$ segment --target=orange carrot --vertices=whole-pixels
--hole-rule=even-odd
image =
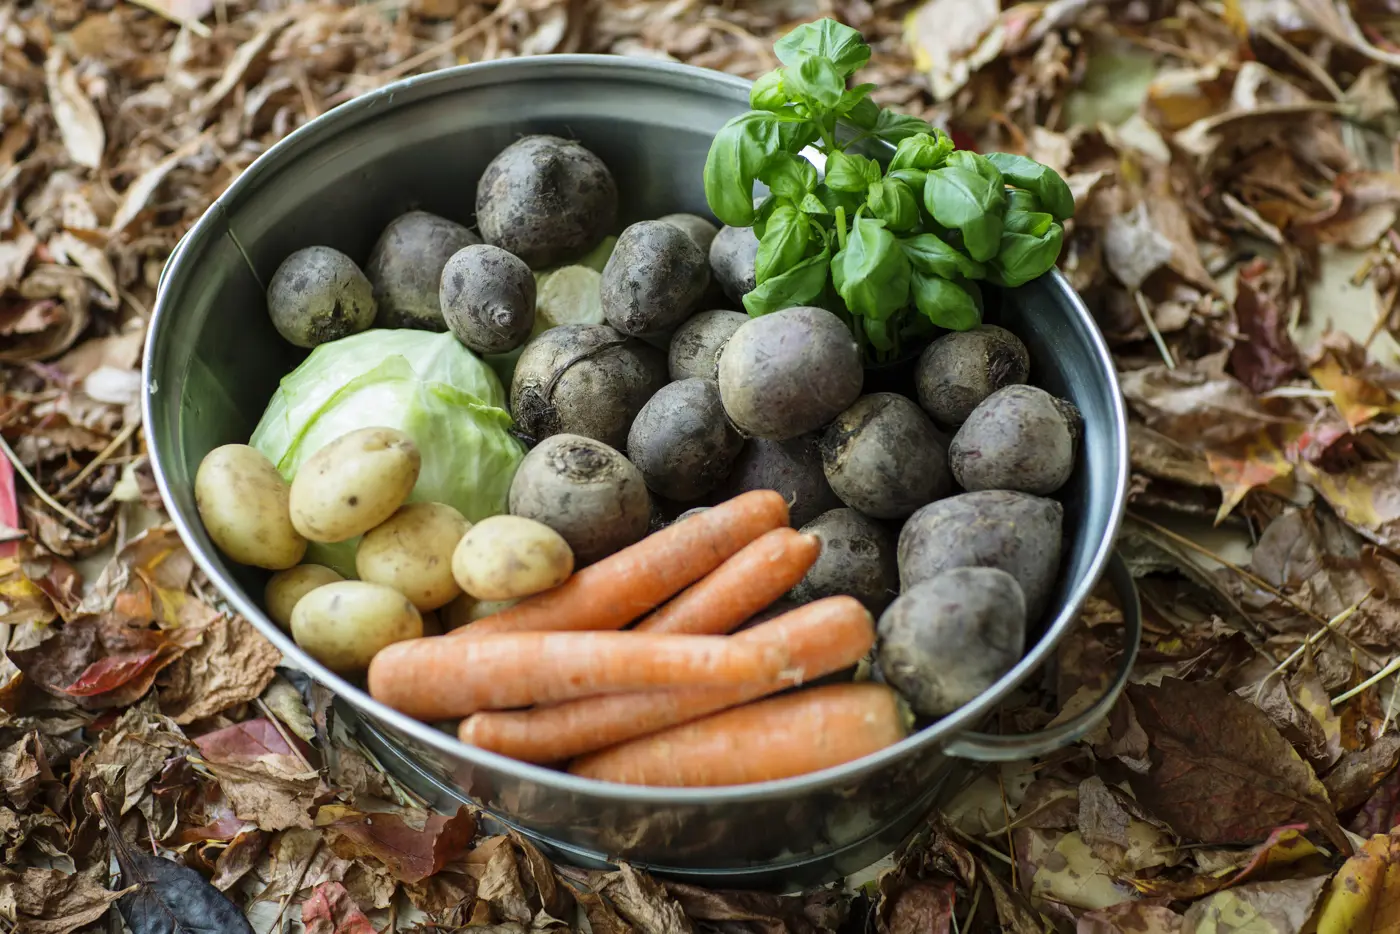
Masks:
[[[872,618],[860,602],[850,596],[835,596],[802,606],[731,637],[737,642],[779,646],[790,656],[790,666],[780,681],[718,688],[681,688],[669,690],[598,695],[524,711],[490,711],[473,714],[459,725],[459,738],[464,742],[524,761],[547,764],[565,760],[749,701],[856,664],[873,646],[875,634]]]
[[[576,759],[568,770],[575,775],[598,780],[637,785],[695,787],[750,784],[801,775],[853,761],[900,741],[907,735],[908,719],[895,692],[881,683],[863,682],[817,687],[737,707]]]
[[[370,695],[405,713],[428,721],[462,717],[482,709],[508,709],[602,693],[679,686],[710,687],[775,681],[790,664],[786,651],[774,644],[738,642],[727,637],[619,632],[530,632],[493,634],[467,640],[448,636],[428,637],[391,644],[375,655],[367,672]]]
[[[700,634],[726,634],[778,599],[800,581],[820,554],[821,542],[816,536],[799,532],[788,527],[780,527],[767,532],[743,548],[713,571],[640,622],[634,631]]]
[[[771,490],[753,490],[679,521],[581,570],[559,586],[452,632],[453,638],[508,632],[620,629],[706,575],[764,532],[789,524],[788,506],[781,494]]]

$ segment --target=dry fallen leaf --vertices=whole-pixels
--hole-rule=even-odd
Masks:
[[[1310,879],[1249,883],[1216,893],[1192,905],[1183,918],[1182,934],[1223,934],[1234,931],[1247,931],[1262,934],[1299,934],[1307,923],[1327,881],[1327,876],[1318,876]]]
[[[302,906],[302,920],[307,934],[376,934],[375,928],[351,898],[343,885],[337,882],[326,882],[316,888]]]
[[[60,871],[30,868],[18,872],[0,866],[0,908],[19,926],[15,930],[27,934],[68,934],[101,919],[121,893],[110,891],[85,874],[71,874]]]
[[[379,860],[400,883],[418,883],[440,871],[447,862],[461,853],[476,834],[476,821],[464,806],[453,816],[417,811],[361,813],[352,809],[332,805],[320,809],[316,823],[332,831],[334,851],[343,858],[351,860],[366,856]]]
[[[272,681],[281,653],[247,621],[237,617],[221,616],[203,631],[200,643],[182,655],[164,674],[160,697],[161,709],[179,724],[187,724],[257,698]]]
[[[1345,853],[1351,846],[1338,824],[1323,784],[1258,708],[1226,692],[1215,682],[1192,683],[1165,678],[1159,686],[1130,685],[1127,694],[1150,743],[1151,770],[1129,776],[1137,798],[1148,810],[1183,835],[1205,843],[1249,843],[1265,839],[1273,828],[1298,818],[1308,821]]]
[[[306,759],[289,745],[270,719],[256,718],[195,738],[194,743],[224,792],[233,804],[238,817],[255,823],[263,830],[278,830],[295,827],[311,828],[313,821],[309,810],[329,793],[318,772],[310,767]]]

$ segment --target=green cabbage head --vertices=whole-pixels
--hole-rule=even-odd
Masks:
[[[472,523],[506,511],[509,487],[525,448],[508,432],[512,425],[502,384],[494,371],[447,332],[374,329],[318,346],[296,369],[283,378],[249,442],[270,459],[289,482],[304,462],[322,446],[351,431],[367,427],[394,427],[414,439],[422,455],[421,473],[408,500],[441,502],[455,507]],[[348,578],[354,578],[357,538],[343,543],[311,544],[303,561],[329,566]]]

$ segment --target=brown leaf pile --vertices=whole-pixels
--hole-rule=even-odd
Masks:
[[[409,0],[373,4],[170,0],[85,4],[0,4],[0,561],[0,919],[21,932],[105,930],[116,893],[91,793],[104,796],[129,839],[198,870],[247,909],[257,929],[352,934],[407,928],[516,933],[591,929],[595,934],[1050,931],[1084,934],[1294,934],[1400,930],[1400,734],[1389,664],[1400,652],[1400,150],[1400,7],[1381,0],[1050,0],[786,0],[739,4],[673,0]],[[930,826],[872,881],[798,895],[722,892],[658,881],[627,866],[606,874],[554,866],[522,837],[484,836],[475,814],[435,814],[381,771],[334,717],[325,692],[289,670],[255,629],[211,604],[209,587],[161,515],[139,426],[139,354],[158,274],[173,245],[207,206],[269,144],[329,108],[410,73],[501,56],[583,51],[668,58],[754,77],[773,66],[771,41],[797,23],[827,14],[859,28],[876,50],[867,74],[882,102],[936,120],[966,146],[1024,152],[1062,172],[1077,197],[1060,264],[1112,345],[1131,415],[1132,496],[1120,547],[1139,581],[1147,627],[1130,687],[1108,721],[1072,750],[973,776]],[[1001,719],[1007,729],[1032,729],[1099,692],[1122,653],[1118,608],[1104,595],[1061,647],[1052,688]]]

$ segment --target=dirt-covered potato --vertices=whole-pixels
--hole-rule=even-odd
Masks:
[[[313,564],[302,564],[273,574],[265,586],[264,595],[264,604],[267,615],[283,629],[289,630],[293,610],[302,597],[320,586],[344,580],[338,572],[325,566]]]
[[[290,516],[290,486],[262,453],[248,445],[230,444],[216,448],[204,457],[196,473],[194,488],[196,507],[207,533],[222,553],[236,563],[273,570],[282,570],[298,565],[309,544]]]
[[[658,220],[674,225],[685,231],[708,258],[708,252],[714,239],[718,233],[718,228],[708,220],[695,214],[683,213],[665,215]]]
[[[409,599],[386,585],[362,581],[342,581],[326,584],[306,594],[296,605],[291,617],[291,632],[296,643],[318,661],[337,672],[348,673],[365,670],[378,650],[396,642],[419,638],[424,634],[422,617]]]
[[[818,537],[822,545],[819,556],[802,580],[791,590],[790,595],[795,602],[806,603],[830,596],[847,594],[859,600],[874,614],[880,613],[898,593],[899,582],[895,542],[891,533],[876,521],[850,508],[835,508],[801,526],[801,531]]]
[[[816,307],[794,307],[749,320],[733,334],[719,358],[719,384],[725,410],[738,428],[747,435],[775,440],[787,440],[823,427],[857,400],[864,376],[859,348],[846,325],[833,313]]]
[[[601,159],[577,142],[550,135],[532,135],[521,138],[504,149],[488,165],[478,183],[476,194],[477,223],[485,241],[513,253],[535,270],[579,258],[595,247],[616,223],[618,195],[614,178]]]
[[[668,367],[670,378],[675,381],[691,378],[717,379],[719,353],[733,334],[750,319],[747,314],[725,310],[708,310],[694,315],[678,328],[671,337],[668,353]]]
[[[1055,492],[1069,479],[1075,464],[1075,450],[1080,428],[1080,416],[1073,404],[1053,396],[1036,386],[1010,385],[993,393],[973,410],[954,437],[949,448],[949,461],[955,479],[967,491],[998,489],[1045,495]]]
[[[530,334],[535,323],[536,285],[534,275],[526,264],[514,255],[500,248],[486,244],[474,244],[454,253],[443,267],[439,295],[442,314],[449,328],[463,345],[479,354],[499,354],[512,350],[524,343]]]
[[[876,393],[861,397],[826,429],[820,444],[825,475],[834,493],[847,505],[875,518],[893,519],[904,518],[923,505],[951,493],[946,441],[926,414],[913,401],[894,393]]]
[[[619,450],[625,447],[630,424],[647,400],[667,382],[665,357],[654,348],[623,335],[606,325],[565,325],[545,331],[526,345],[515,366],[510,389],[511,413],[523,433],[536,441],[564,432],[592,438]]]
[[[319,449],[300,467],[290,487],[291,522],[302,536],[315,542],[341,542],[362,534],[389,518],[405,501],[416,483],[421,466],[421,454],[412,439],[402,432],[385,426],[353,430]]]
[[[621,235],[602,273],[601,296],[603,310],[609,324],[621,333],[641,337],[667,334],[684,322],[695,310],[709,283],[709,270],[705,255],[688,233],[673,224],[662,221],[641,221],[628,226]]]
[[[721,489],[723,498],[731,498],[749,490],[772,489],[783,495],[789,506],[790,525],[801,528],[827,511],[839,508],[842,504],[828,483],[823,469],[818,434],[813,433],[782,441],[753,438],[746,443]]]
[[[350,257],[330,247],[312,246],[294,252],[280,264],[269,283],[266,296],[268,309],[273,325],[283,338],[298,347],[309,348],[363,331],[374,322],[377,307],[371,282]]]
[[[641,471],[617,450],[593,439],[571,434],[557,434],[542,441],[527,453],[513,477],[509,495],[509,513],[545,523],[564,537],[580,566],[589,564],[638,541],[648,533],[652,503]]]
[[[661,496],[677,502],[693,501],[711,491],[725,478],[745,441],[726,418],[716,381],[696,378],[670,383],[664,386],[645,404],[632,424],[628,437],[627,456],[639,469],[649,489]]]
[[[906,590],[954,567],[993,567],[1015,576],[1025,597],[1029,621],[1040,619],[1056,586],[1062,546],[1063,506],[1054,500],[1008,491],[984,491],[959,494],[930,504],[915,512],[905,523],[899,535],[897,553],[901,590]]]
[[[413,328],[435,331],[448,330],[440,302],[440,287],[443,269],[449,258],[465,247],[482,242],[479,237],[463,225],[424,211],[411,211],[396,218],[386,226],[373,248],[365,271],[373,285],[378,309],[375,325],[382,328]]]
[[[978,697],[1021,659],[1026,636],[1026,605],[1020,587],[1011,575],[995,568],[969,567],[950,569],[901,593],[879,619],[877,651],[882,678],[902,695],[917,713],[934,717],[946,716]]]
[[[507,600],[525,597],[555,587],[569,578],[574,568],[574,556],[567,543],[560,534],[541,522],[514,515],[496,515],[483,520],[472,527],[460,541],[452,557],[452,572],[462,590],[478,600]]]
[[[357,576],[361,579],[390,586],[409,598],[420,611],[434,610],[452,601],[461,591],[452,575],[451,562],[456,546],[472,526],[459,511],[446,504],[432,502],[406,503],[386,520],[366,533],[358,544],[355,559]]]
[[[723,226],[710,245],[708,257],[711,271],[726,296],[737,305],[742,302],[743,296],[756,287],[755,265],[759,242],[752,229],[747,227],[739,228]]]
[[[991,394],[1009,385],[1025,383],[1029,370],[1029,355],[1023,343],[1011,332],[993,325],[984,325],[973,330],[949,333],[932,342],[922,353],[917,364],[915,377],[918,400],[923,409],[939,422],[950,426],[961,425],[978,405]]]

